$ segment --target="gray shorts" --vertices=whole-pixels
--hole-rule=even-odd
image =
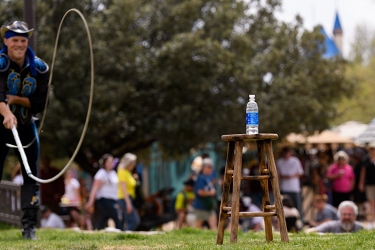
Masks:
[[[213,215],[215,215],[215,210],[211,210],[211,211],[204,210],[194,209],[194,213],[196,217],[197,220],[203,220],[203,221],[207,220]]]
[[[366,193],[366,198],[369,200],[374,200],[375,198],[375,185],[368,185],[365,187]]]

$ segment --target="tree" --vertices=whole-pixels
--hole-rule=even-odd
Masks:
[[[302,29],[302,18],[296,17],[295,22],[288,24],[278,21],[274,15],[282,3],[278,0],[259,1],[206,0],[160,0],[154,1],[100,0],[80,2],[78,8],[83,10],[89,22],[95,50],[95,101],[90,124],[83,147],[76,159],[81,166],[88,168],[91,156],[98,157],[107,151],[119,156],[126,152],[147,149],[152,142],[157,142],[163,151],[171,157],[186,152],[191,148],[210,142],[220,145],[220,135],[232,133],[245,133],[245,109],[249,94],[256,94],[260,115],[260,132],[275,132],[282,137],[291,132],[323,130],[336,115],[336,104],[342,97],[351,93],[353,84],[345,79],[345,62],[342,58],[322,59],[323,39],[318,26],[312,33]],[[71,16],[66,24],[58,53],[50,104],[42,140],[56,151],[71,153],[78,139],[86,110],[88,91],[88,61],[86,39],[78,18]],[[73,1],[50,1],[38,1],[37,20],[45,25],[38,38],[38,52],[47,56],[52,53],[52,34],[56,32],[57,22]]]
[[[374,70],[375,64],[375,31],[365,26],[357,26],[354,41],[352,44],[350,58],[351,62],[347,66],[347,71],[346,78],[351,79],[355,84],[355,88],[352,96],[343,99],[338,106],[338,111],[339,115],[332,123],[332,125],[338,125],[346,121],[353,120],[365,123],[369,123],[375,116],[375,112],[374,108],[375,102],[374,98],[375,94],[374,82],[375,76]]]
[[[355,33],[355,37],[354,41],[351,45],[351,47],[350,60],[354,62],[354,63],[365,64],[370,63],[370,62],[375,56],[375,30],[371,30],[368,26],[364,25],[358,25],[356,28]]]

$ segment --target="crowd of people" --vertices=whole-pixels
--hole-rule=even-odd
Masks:
[[[349,150],[339,149],[334,154],[331,150],[317,151],[301,156],[300,151],[296,151],[289,147],[283,147],[276,163],[278,173],[280,191],[283,198],[284,213],[289,231],[324,232],[355,232],[365,227],[355,219],[359,218],[363,221],[373,223],[375,219],[374,211],[375,185],[375,143],[371,143],[365,148],[358,148]],[[220,188],[220,178],[213,177],[209,180],[210,172],[202,163],[201,174],[195,184],[183,191],[192,190],[195,196],[191,208],[176,209],[179,213],[178,229],[183,225],[194,226],[200,228],[205,225],[211,229],[216,229],[218,211],[207,209],[209,205],[204,201],[206,196],[213,196]],[[260,211],[262,206],[260,182],[253,181],[241,181],[241,211],[248,211],[253,212]],[[244,231],[252,230],[257,231],[264,229],[263,218],[240,218],[240,229]],[[302,204],[306,197],[302,197],[302,186],[307,186],[314,191],[313,202],[307,206],[313,208],[312,219],[303,213]],[[256,160],[243,160],[243,175],[256,175],[259,167]],[[269,186],[271,203],[273,202],[272,185]],[[277,221],[273,221],[276,230],[278,228]],[[181,200],[176,204],[176,208],[181,205]],[[214,182],[213,188],[207,180]],[[183,195],[179,193],[179,198],[182,199]],[[193,217],[196,223],[191,223]],[[223,174],[224,168],[219,171]],[[209,223],[215,220],[215,223]]]
[[[59,178],[56,182],[45,184],[41,184],[41,210],[44,223],[41,223],[41,228],[45,226],[52,227],[50,223],[45,223],[51,219],[56,228],[63,228],[56,217],[65,218],[64,225],[68,228],[78,228],[84,230],[98,230],[106,228],[111,225],[109,221],[112,221],[116,229],[133,231],[137,229],[140,223],[140,217],[134,203],[136,194],[135,190],[138,183],[134,176],[134,171],[137,161],[137,156],[127,152],[118,163],[111,154],[105,154],[99,159],[98,164],[99,168],[92,180],[88,180],[88,175],[84,173],[78,176],[78,169],[74,168],[70,168],[65,174],[64,178]],[[41,173],[41,177],[48,178],[47,174],[59,172],[56,167],[52,166],[49,159],[45,158],[42,165]],[[49,194],[50,189],[48,185],[53,185],[54,195]]]
[[[339,149],[334,153],[329,148],[325,150],[310,150],[309,154],[299,154],[299,150],[294,152],[288,147],[283,147],[281,156],[276,162],[279,178],[281,195],[291,195],[295,207],[299,210],[305,228],[313,228],[306,231],[311,231],[324,232],[327,225],[332,225],[336,228],[343,215],[340,206],[350,207],[353,209],[352,218],[356,219],[357,215],[363,221],[374,223],[375,219],[374,213],[375,183],[375,143],[371,143],[365,148],[360,147],[349,149]],[[313,219],[308,220],[300,209],[301,204],[303,200],[301,196],[301,187],[306,186],[315,193],[312,206],[314,208]],[[350,231],[341,224],[341,229],[337,229],[336,232],[342,232],[339,230]],[[294,193],[289,190],[285,190],[285,188],[293,188]],[[285,185],[285,181],[290,183]],[[354,227],[353,222],[350,226]]]
[[[352,168],[351,158],[345,151],[337,151],[332,158],[332,163],[326,165],[324,175],[319,165],[319,161],[312,157],[308,157],[308,161],[303,161],[288,147],[282,148],[280,156],[276,161],[279,178],[280,191],[283,198],[284,213],[289,231],[323,232],[353,232],[365,228],[356,219],[359,213],[358,205],[368,202],[370,207],[366,219],[370,221],[374,220],[373,202],[375,197],[373,179],[375,167],[375,144],[370,144],[366,155]],[[51,184],[41,184],[41,221],[40,226],[46,228],[79,228],[83,230],[99,230],[108,227],[108,220],[111,219],[116,230],[135,231],[141,223],[140,212],[135,205],[136,195],[136,188],[139,182],[134,171],[137,164],[137,156],[131,153],[127,153],[119,160],[115,161],[111,154],[104,154],[98,161],[99,169],[91,182],[79,176],[77,168],[71,168],[66,172],[64,177]],[[213,230],[217,229],[220,201],[220,192],[224,170],[224,166],[217,177],[213,162],[207,155],[204,154],[199,167],[195,166],[190,175],[183,183],[184,187],[177,194],[173,200],[173,208],[175,215],[175,228],[180,229],[184,227],[207,228]],[[241,182],[241,211],[257,212],[261,210],[261,188],[259,182]],[[305,170],[308,165],[315,193],[312,205],[314,209],[314,218],[309,220],[304,219],[302,208],[302,201],[301,188],[304,184]],[[264,222],[262,216],[253,218],[241,218],[239,226],[242,231],[259,231],[264,230]],[[42,167],[39,175],[43,178],[50,178],[59,171],[52,165],[49,158],[45,157],[42,161]],[[12,176],[15,183],[22,185],[22,178],[19,163]],[[244,161],[243,171],[247,174],[254,174],[258,166],[255,162],[251,162],[250,170],[246,167],[249,163]],[[357,192],[363,192],[367,199],[363,199],[358,204]],[[91,220],[95,212],[98,216],[96,220]],[[270,185],[270,196],[272,201],[272,189]],[[274,224],[276,231],[278,227],[275,219]],[[89,188],[84,182],[92,183]],[[54,189],[53,196],[48,192]]]
[[[41,220],[39,225],[43,228],[79,228],[85,230],[99,230],[108,226],[108,220],[111,219],[118,230],[137,230],[140,223],[140,216],[135,204],[137,180],[134,176],[134,170],[137,163],[137,156],[127,152],[117,164],[112,155],[104,154],[98,161],[100,168],[95,175],[90,190],[85,189],[83,179],[78,177],[78,169],[72,168],[67,171],[63,179],[53,184],[53,190],[63,190],[53,196],[43,192],[49,184],[41,184],[42,193]],[[295,156],[290,148],[283,148],[280,158],[276,161],[280,182],[280,188],[283,199],[284,214],[288,231],[297,232],[297,231],[330,233],[355,232],[364,229],[363,223],[356,221],[359,211],[353,191],[356,186],[365,193],[368,203],[372,206],[371,200],[374,196],[372,190],[372,180],[375,158],[375,144],[370,144],[368,154],[358,164],[360,171],[356,171],[359,175],[357,179],[353,166],[349,164],[350,156],[342,150],[333,155],[333,163],[327,167],[325,177],[331,182],[323,188],[317,186],[312,205],[315,209],[314,218],[308,221],[304,220],[302,211],[298,209],[298,198],[302,204],[301,189],[304,172],[304,164]],[[178,192],[173,202],[175,215],[176,230],[184,227],[207,228],[213,230],[217,229],[218,209],[220,205],[220,187],[223,173],[217,178],[213,162],[209,157],[205,156],[202,160],[200,168],[194,170],[184,183],[184,188]],[[255,182],[249,186],[241,184],[241,211],[256,212],[261,211],[261,203],[256,201],[260,188],[256,186]],[[239,226],[243,232],[264,230],[264,221],[262,217],[241,218]],[[47,156],[43,161],[41,172],[44,177],[58,171],[51,163]],[[19,163],[15,168],[12,176],[15,183],[22,185],[23,180]],[[373,210],[369,209],[366,219],[373,221]],[[99,216],[94,224],[91,220],[94,209]],[[277,220],[273,220],[274,228],[278,230]],[[69,219],[63,222],[62,215],[67,215]],[[251,174],[244,167],[244,172]],[[256,193],[250,192],[252,187]],[[317,170],[316,166],[313,171]]]
[[[359,214],[359,208],[364,202],[368,202],[367,219],[372,222],[374,218],[374,195],[375,143],[369,145],[367,154],[352,167],[351,163],[355,161],[344,151],[337,151],[332,157],[332,163],[326,162],[323,168],[317,154],[313,157],[307,157],[305,161],[289,147],[282,148],[280,156],[276,161],[276,165],[278,172],[280,189],[288,231],[325,232],[357,231],[364,227],[356,219]],[[64,177],[51,184],[41,184],[41,210],[42,218],[40,226],[48,228],[79,228],[85,230],[98,230],[106,228],[110,218],[116,230],[133,231],[138,229],[141,222],[139,207],[135,205],[136,195],[136,187],[140,184],[134,171],[137,164],[137,156],[131,153],[125,153],[121,159],[116,161],[111,154],[104,154],[98,161],[99,169],[90,182],[78,175],[78,168],[72,168],[67,171]],[[184,227],[207,228],[213,230],[217,229],[217,225],[221,195],[220,191],[224,172],[224,166],[220,171],[220,176],[216,173],[213,162],[207,155],[204,154],[199,167],[195,166],[186,180],[183,182],[184,186],[173,199],[173,208],[175,215],[175,228],[180,229]],[[261,210],[261,190],[260,183],[255,181],[247,182],[243,181],[241,185],[241,211],[257,212]],[[312,205],[314,209],[314,218],[306,220],[302,210],[302,202],[301,187],[306,184],[306,176],[312,180],[307,184],[312,186],[315,193]],[[255,231],[264,230],[264,222],[262,216],[253,218],[240,218],[240,229],[245,232],[250,230]],[[50,158],[46,157],[42,160],[40,174],[41,178],[49,178],[58,173],[58,169],[51,164]],[[255,174],[258,167],[257,163],[253,161],[248,162],[244,161],[243,174]],[[14,170],[13,178],[15,182],[21,185],[23,181],[19,164]],[[273,203],[272,186],[269,186],[271,202]],[[98,215],[96,220],[92,220],[94,213]],[[274,224],[276,231],[278,227],[275,219]],[[363,196],[361,200],[357,197],[359,193]],[[310,171],[309,177],[304,171]],[[330,157],[320,157],[325,160]],[[89,188],[85,182],[91,184]],[[346,207],[340,210],[340,206]],[[345,224],[351,223],[351,227]],[[53,190],[53,194],[48,193]],[[65,217],[65,221],[60,220]]]
[[[283,198],[284,213],[289,231],[300,231],[308,228],[307,232],[317,231],[322,232],[332,226],[336,228],[347,216],[346,208],[341,211],[339,207],[343,205],[352,209],[355,216],[349,216],[353,221],[356,230],[361,227],[354,222],[359,212],[358,206],[367,200],[373,210],[374,195],[371,174],[374,169],[375,153],[375,144],[370,144],[368,153],[353,168],[351,164],[352,158],[344,151],[340,150],[333,154],[331,163],[326,159],[330,157],[321,157],[317,154],[313,157],[301,158],[289,147],[282,148],[280,156],[276,161],[279,178],[280,191]],[[75,178],[74,170],[68,171],[65,176],[65,192],[62,196],[61,202],[65,199],[78,202],[82,205],[79,209],[70,209],[68,213],[75,223],[65,225],[99,230],[107,226],[108,219],[112,219],[115,227],[120,230],[136,230],[141,223],[140,212],[135,205],[137,180],[133,175],[137,160],[137,156],[127,152],[120,160],[118,164],[114,163],[114,157],[109,154],[103,155],[99,161],[100,168],[94,178],[87,198],[80,198],[80,183]],[[204,155],[198,167],[196,162],[190,176],[183,182],[184,186],[173,199],[173,208],[175,215],[175,228],[180,229],[184,227],[207,228],[213,230],[217,229],[218,213],[220,202],[220,189],[224,167],[220,171],[221,175],[217,176],[213,162],[207,155]],[[260,182],[241,182],[241,210],[252,212],[261,211],[261,191]],[[306,184],[306,177],[311,179],[308,185],[313,186],[315,194],[311,205],[314,207],[314,218],[308,220],[303,217],[301,187]],[[244,231],[259,231],[264,229],[263,217],[240,218],[240,229]],[[98,213],[99,219],[89,227],[79,226],[89,221],[73,215],[79,210],[83,217],[88,219],[94,209]],[[256,174],[257,165],[255,161],[249,162],[244,161],[243,171],[247,174]],[[356,186],[358,191],[366,193],[366,200],[359,204],[354,192]],[[372,221],[374,212],[370,209],[368,213],[368,219]],[[272,187],[269,186],[271,202],[273,202]],[[277,221],[273,221],[276,230],[278,228]],[[305,173],[309,171],[309,177]]]
[[[63,190],[50,195],[48,187],[52,184],[41,184],[41,205],[42,220],[41,227],[52,228],[74,228],[100,230],[109,226],[108,222],[112,221],[115,229],[126,231],[133,231],[141,229],[140,207],[135,204],[139,182],[135,169],[137,162],[137,156],[131,153],[126,153],[117,163],[111,154],[104,154],[98,161],[99,170],[95,173],[90,189],[83,187],[84,179],[78,177],[78,171],[74,168],[69,169],[65,174],[64,178],[52,183],[56,191]],[[188,226],[199,228],[207,227],[214,230],[217,226],[217,211],[219,203],[218,199],[216,177],[212,160],[206,156],[202,161],[198,171],[191,174],[184,183],[184,188],[178,192],[174,199],[170,197],[173,208],[169,213],[174,213],[166,222],[174,220],[178,229]],[[57,173],[56,167],[52,166],[47,156],[43,160],[41,177],[50,178],[46,173]],[[146,198],[143,203],[159,203],[160,195],[157,193]],[[152,207],[153,213],[160,214],[157,207]],[[66,218],[62,227],[61,218]],[[96,214],[97,219],[93,218]]]

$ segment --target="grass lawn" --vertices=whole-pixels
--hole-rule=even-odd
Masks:
[[[240,232],[238,236],[238,242],[235,244],[229,244],[229,234],[225,234],[224,245],[216,245],[216,232],[204,230],[186,228],[182,230],[178,230],[152,235],[146,235],[134,233],[82,232],[76,232],[72,230],[38,229],[37,232],[38,241],[21,240],[21,230],[0,224],[0,249],[3,250],[13,249],[17,250],[26,249],[30,250],[39,249],[47,250],[50,249],[103,249],[107,250],[124,249],[176,249],[180,250],[185,249],[290,249],[349,249],[353,250],[360,249],[375,249],[375,231],[364,231],[353,234],[329,234],[323,235],[298,233],[294,234],[290,234],[290,243],[282,243],[278,233],[274,233],[274,241],[266,243],[264,233],[244,233]]]

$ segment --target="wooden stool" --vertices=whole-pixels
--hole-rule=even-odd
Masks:
[[[272,141],[278,138],[278,134],[257,134],[253,135],[241,134],[235,134],[231,135],[223,135],[222,140],[228,142],[227,155],[223,184],[223,188],[218,225],[217,244],[223,244],[223,241],[226,219],[231,216],[230,242],[233,243],[237,242],[239,217],[264,217],[266,240],[271,241],[273,240],[271,216],[277,216],[280,228],[281,240],[287,242],[289,241],[287,229],[285,221],[282,202],[279,187],[278,176],[272,149]],[[262,189],[262,212],[240,212],[240,186],[241,180],[260,181]],[[242,176],[242,153],[244,141],[256,141],[258,150],[259,170],[260,175],[256,176]],[[271,182],[274,198],[274,205],[270,205],[270,200],[268,186],[268,181]],[[233,189],[231,205],[228,204],[230,187],[233,180]]]

